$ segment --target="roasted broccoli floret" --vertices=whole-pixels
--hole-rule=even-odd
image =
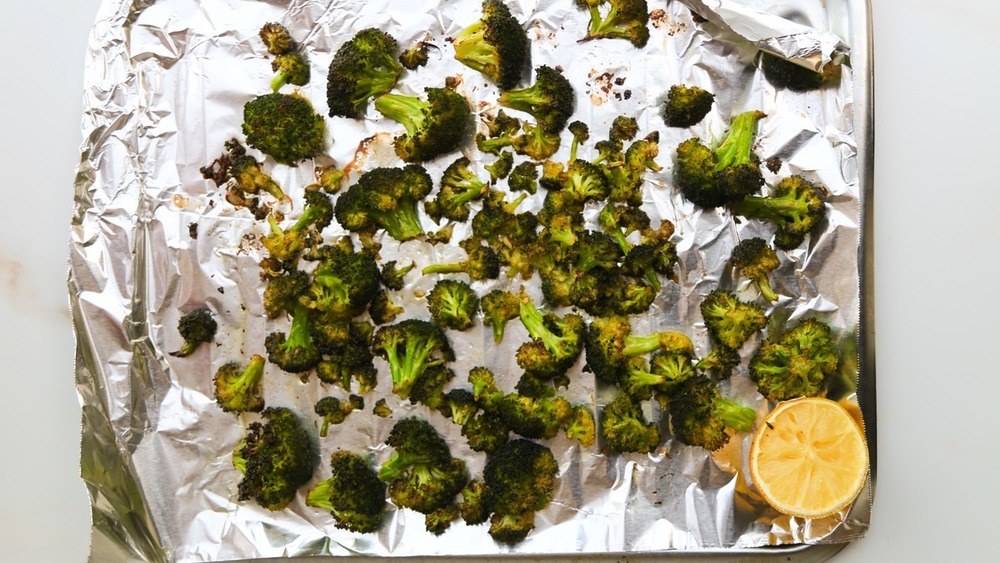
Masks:
[[[460,426],[464,426],[478,412],[479,408],[473,393],[466,389],[456,388],[444,393],[442,403],[436,408],[440,413]]]
[[[305,206],[299,219],[290,228],[282,229],[271,213],[267,218],[271,229],[270,235],[262,237],[261,242],[271,255],[284,262],[293,261],[308,245],[308,231],[313,230],[317,233],[321,233],[333,220],[333,203],[325,193],[320,191],[307,191],[304,196]]]
[[[443,331],[436,325],[428,321],[417,319],[408,319],[395,324],[380,327],[375,334],[372,346],[374,353],[388,362],[393,385],[393,391],[401,398],[409,398],[410,390],[418,378],[429,368],[455,359],[454,353]]]
[[[608,181],[609,189],[608,199],[613,202],[623,202],[634,207],[640,207],[643,202],[643,185],[647,169],[657,173],[662,169],[654,160],[659,154],[659,134],[655,132],[632,143],[625,152],[621,161],[613,163],[607,163],[603,165],[604,171]]]
[[[396,290],[401,290],[405,287],[405,282],[404,278],[407,273],[415,268],[416,264],[412,262],[407,266],[397,266],[397,261],[393,260],[384,263],[380,271],[380,278],[383,284],[387,289]]]
[[[801,92],[816,90],[830,84],[834,84],[839,81],[840,73],[840,65],[828,63],[820,73],[786,59],[762,51],[760,62],[760,67],[767,81],[777,88]]]
[[[805,319],[778,338],[770,338],[762,343],[751,360],[749,366],[750,374],[760,393],[772,401],[781,401],[803,396],[812,397],[820,394],[828,376],[834,372],[838,365],[838,355],[833,340],[831,328],[825,323],[816,319]]]
[[[465,222],[469,217],[470,213],[469,204],[487,194],[488,190],[487,184],[478,178],[471,168],[470,160],[466,156],[461,156],[445,169],[441,179],[440,188],[435,198],[425,203],[425,210],[431,218],[438,222],[443,217],[453,221]]]
[[[467,249],[467,259],[456,263],[437,263],[426,266],[422,271],[423,274],[466,273],[472,280],[479,280],[496,279],[500,272],[500,262],[497,253],[490,246],[478,245]]]
[[[261,412],[265,406],[262,383],[266,359],[259,355],[253,355],[245,366],[237,362],[228,362],[219,367],[214,377],[215,398],[225,412]]]
[[[513,154],[508,151],[501,151],[496,161],[489,165],[485,166],[490,175],[492,183],[496,183],[499,179],[507,178],[513,167]]]
[[[349,231],[360,232],[383,229],[393,238],[399,241],[415,239],[424,234],[417,206],[432,190],[433,182],[424,168],[418,165],[408,165],[403,168],[375,168],[365,173],[336,200],[335,216],[340,225]]]
[[[530,43],[526,32],[501,0],[484,0],[482,7],[482,17],[464,30],[453,39],[456,60],[468,67],[480,72],[504,90],[512,88],[520,81],[522,73],[528,63]]]
[[[508,428],[514,432],[524,437],[534,439],[549,439],[556,436],[573,414],[573,407],[566,399],[560,396],[529,397],[516,393],[512,393],[505,396],[500,403],[498,412]]]
[[[403,125],[406,132],[394,138],[395,153],[405,162],[414,163],[424,162],[457,149],[466,136],[469,129],[471,113],[468,101],[460,94],[448,88],[432,88],[425,88],[426,99],[399,94],[385,94],[375,100],[375,108],[385,116]]]
[[[492,508],[488,497],[488,493],[484,482],[478,479],[472,479],[460,493],[462,499],[458,505],[460,515],[467,525],[477,525],[486,522],[489,518]]]
[[[633,335],[629,317],[618,315],[598,317],[591,322],[585,335],[585,344],[587,364],[588,369],[593,372],[599,381],[611,384],[621,383],[628,369],[628,357],[643,355],[659,350],[675,353],[693,355],[694,349],[691,341],[685,334],[675,331],[661,331],[645,335]]]
[[[797,175],[784,178],[775,185],[768,196],[764,197],[751,196],[741,201],[733,203],[731,208],[735,214],[768,222],[774,225],[775,229],[774,245],[781,250],[792,250],[801,245],[807,235],[816,231],[821,225],[826,216],[825,198],[826,189]]]
[[[546,131],[543,126],[533,123],[525,123],[522,127],[521,133],[511,139],[511,145],[516,153],[527,156],[535,161],[543,161],[554,155],[558,151],[561,141],[559,134]]]
[[[270,93],[253,99],[244,105],[242,130],[249,145],[258,149],[283,164],[291,164],[320,154],[326,147],[326,126],[323,117],[315,112],[310,102],[299,94]]]
[[[494,289],[481,298],[481,307],[484,314],[484,324],[492,328],[495,342],[500,343],[503,339],[507,322],[518,318],[520,313],[520,298],[512,293],[498,289]]]
[[[320,431],[319,433],[320,437],[326,437],[330,425],[335,425],[343,423],[351,412],[364,409],[364,399],[358,395],[350,395],[347,401],[342,401],[335,397],[323,397],[314,405],[314,411],[322,420]]]
[[[494,413],[498,411],[501,402],[505,395],[497,386],[494,374],[487,368],[482,366],[478,366],[471,369],[468,376],[468,380],[471,385],[475,400],[480,407],[487,412]]]
[[[369,101],[392,90],[402,72],[402,67],[397,59],[399,51],[397,41],[390,35],[373,27],[359,31],[352,39],[340,46],[330,65],[328,73],[327,95],[330,117],[337,116],[360,119],[364,117]]]
[[[259,31],[259,36],[270,54],[277,56],[289,53],[297,49],[298,45],[291,36],[287,28],[281,24],[276,22],[270,22],[263,25]]]
[[[576,405],[573,408],[569,417],[565,420],[563,425],[567,438],[577,440],[583,448],[592,446],[596,439],[596,425],[593,414],[585,405]]]
[[[318,454],[304,422],[290,409],[283,407],[270,407],[261,412],[264,422],[253,422],[249,425],[248,432],[233,454],[233,465],[244,474],[238,486],[238,497],[240,501],[253,499],[261,506],[269,510],[281,510],[289,504],[298,490],[310,480],[318,463]]]
[[[730,130],[725,139],[713,150],[696,138],[687,139],[677,147],[674,174],[674,179],[685,198],[702,208],[714,208],[737,202],[759,190],[764,183],[759,164],[759,158],[753,151],[756,134],[756,124],[765,115],[759,111],[747,111],[732,118]]]
[[[376,296],[380,288],[379,269],[374,259],[369,253],[355,250],[348,244],[327,247],[313,273],[313,280],[307,294],[299,300],[311,309],[328,316],[329,321],[341,321],[345,323],[363,313]]]
[[[622,452],[650,453],[657,449],[661,441],[658,425],[652,422],[647,422],[640,404],[632,399],[627,393],[621,393],[611,402],[602,409],[600,420],[600,432],[608,447],[613,451]]]
[[[500,415],[492,412],[481,411],[468,420],[462,427],[462,435],[466,437],[469,446],[473,451],[491,453],[508,440],[510,431]]]
[[[634,46],[641,48],[645,46],[649,38],[649,31],[647,25],[649,17],[649,12],[646,0],[576,0],[577,5],[590,10],[590,23],[587,34],[582,40],[605,38],[617,38],[629,40]],[[610,9],[605,15],[600,14],[602,4],[610,4]]]
[[[537,121],[538,125],[547,133],[558,133],[562,131],[575,109],[575,93],[568,79],[552,67],[541,65],[535,69],[535,81],[531,86],[521,89],[510,89],[502,92],[498,100],[501,105],[531,114]]]
[[[573,138],[570,150],[569,161],[571,162],[576,160],[579,146],[590,138],[590,134],[589,127],[581,121],[574,121],[568,125],[568,127],[573,137]]]
[[[322,358],[321,354],[312,335],[311,322],[309,318],[309,309],[304,305],[300,303],[293,306],[291,325],[287,333],[278,331],[268,334],[265,340],[265,347],[270,362],[275,364],[285,371],[293,373],[299,373],[306,372],[316,367]]]
[[[344,450],[338,450],[331,455],[331,464],[332,476],[320,482],[309,491],[306,502],[309,506],[328,510],[332,513],[336,527],[359,533],[369,533],[377,531],[381,526],[385,512],[386,485],[379,479],[378,475],[367,459],[355,453]]]
[[[419,41],[411,47],[400,54],[399,59],[400,64],[405,68],[409,70],[414,70],[427,64],[429,60],[428,53],[429,49],[436,46],[431,43],[424,41]]]
[[[537,163],[530,161],[524,161],[515,166],[508,177],[507,182],[509,190],[513,192],[525,192],[531,194],[536,193],[538,186],[538,176]]]
[[[701,372],[709,374],[717,379],[725,379],[730,377],[734,369],[740,364],[741,360],[739,352],[720,344],[716,344],[709,353],[697,361],[695,368]]]
[[[668,351],[660,350],[652,355],[648,364],[642,357],[633,357],[628,360],[626,372],[622,375],[621,388],[636,400],[645,400],[654,396],[661,397],[669,397],[680,383],[696,375],[695,367],[691,352]]]
[[[698,123],[708,114],[714,102],[714,94],[697,86],[673,85],[669,90],[662,108],[662,115],[666,124],[671,127],[689,127]]]
[[[434,510],[425,515],[425,529],[429,532],[435,535],[441,535],[456,521],[460,518],[459,508],[457,504],[452,503]]]
[[[461,331],[471,328],[479,308],[479,298],[469,284],[463,281],[451,279],[442,279],[437,282],[427,296],[427,303],[429,311],[434,322],[443,327]]]
[[[284,85],[289,84],[300,86],[307,84],[311,77],[311,72],[309,64],[304,55],[300,52],[295,51],[276,56],[272,61],[272,70],[276,73],[270,84],[273,92],[278,92]]]
[[[409,417],[400,420],[393,426],[386,443],[394,449],[392,454],[382,465],[379,471],[379,478],[389,483],[389,496],[398,506],[410,508],[423,514],[429,514],[450,504],[470,480],[464,461],[452,457],[447,443],[428,421],[415,417]]]
[[[234,181],[234,188],[243,194],[241,198],[249,194],[267,193],[279,200],[286,200],[287,196],[273,178],[265,172],[261,163],[252,156],[244,154],[235,158],[229,168],[228,173]]]
[[[206,307],[201,307],[181,316],[178,321],[177,330],[184,342],[179,350],[171,353],[172,356],[185,357],[191,354],[204,343],[210,342],[214,339],[218,326],[210,310]]]
[[[351,391],[354,382],[358,382],[358,392],[364,394],[375,388],[377,384],[377,371],[373,362],[374,357],[370,348],[374,327],[366,322],[350,322],[347,327],[346,340],[322,347],[323,358],[316,367],[318,377],[322,382],[339,385],[346,391]]]
[[[541,379],[550,379],[562,376],[576,361],[583,349],[586,326],[582,318],[578,315],[570,313],[560,317],[552,312],[542,313],[526,295],[521,298],[520,319],[532,340],[521,345],[516,352],[516,361],[522,369]]]
[[[554,494],[559,468],[554,456],[547,446],[523,438],[507,442],[488,456],[483,473],[483,479],[493,510],[489,532],[494,539],[502,543],[514,544],[523,540],[534,527],[534,514],[548,505]]]
[[[391,407],[389,407],[385,398],[383,398],[378,400],[373,408],[372,413],[381,418],[387,418],[392,416],[392,411]]]
[[[716,288],[703,299],[700,307],[702,316],[710,336],[717,342],[733,350],[738,350],[755,333],[766,328],[768,319],[763,309],[757,303],[740,301],[732,292]]]
[[[310,275],[298,269],[280,273],[282,274],[276,277],[270,278],[264,288],[262,304],[267,317],[273,319],[286,312],[297,302],[300,296],[306,293],[310,286]]]
[[[771,287],[769,280],[769,274],[781,264],[774,249],[770,248],[763,239],[755,237],[743,240],[733,249],[730,259],[733,265],[739,273],[748,278],[757,286],[762,296],[769,301],[777,301],[777,296]]]
[[[683,443],[702,447],[711,451],[717,450],[726,444],[730,437],[726,431],[727,427],[742,432],[750,432],[756,417],[756,411],[749,407],[743,406],[722,397],[714,383],[706,377],[693,377],[681,384],[671,397],[669,406],[671,428],[674,436]]]
[[[399,315],[405,312],[405,309],[393,303],[388,291],[381,289],[375,296],[369,305],[368,311],[371,318],[374,323],[379,325],[394,322]]]
[[[426,369],[416,380],[410,389],[409,400],[411,404],[420,403],[432,409],[437,409],[441,407],[446,399],[444,389],[455,376],[454,371],[444,365],[433,365]]]

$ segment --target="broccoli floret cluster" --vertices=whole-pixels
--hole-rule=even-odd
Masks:
[[[177,330],[183,341],[181,348],[170,354],[177,357],[185,357],[190,355],[203,344],[210,342],[214,339],[218,326],[210,309],[206,307],[200,307],[181,316],[178,321]]]
[[[757,385],[761,394],[773,401],[781,401],[799,397],[813,397],[821,394],[828,376],[834,372],[838,365],[838,356],[833,340],[832,330],[829,325],[816,319],[806,319],[789,329],[779,337],[770,338],[762,342],[749,363],[750,376]]]
[[[329,67],[327,79],[327,98],[330,117],[338,116],[359,119],[364,117],[370,100],[390,92],[403,72],[403,68],[398,60],[399,54],[398,44],[395,38],[383,31],[373,28],[368,28],[358,32],[349,40],[339,47]]]
[[[323,117],[315,112],[311,103],[304,97],[298,94],[269,93],[253,99],[244,106],[242,131],[246,137],[247,144],[274,158],[278,163],[291,164],[319,155],[326,149],[326,125]]]
[[[484,0],[481,18],[467,27],[455,37],[452,43],[456,60],[468,67],[480,72],[504,90],[512,88],[519,82],[529,59],[529,39],[521,24],[513,17],[505,4],[499,0]]]
[[[244,475],[238,486],[238,496],[240,500],[254,499],[260,506],[270,510],[281,510],[291,502],[298,490],[310,480],[318,463],[318,453],[303,422],[296,413],[286,407],[269,407],[261,412],[264,422],[252,422],[246,435],[240,443],[233,455],[234,466]]]
[[[384,116],[403,125],[405,132],[394,139],[395,153],[404,161],[410,163],[424,162],[456,150],[466,137],[470,127],[471,110],[465,97],[450,88],[426,88],[424,98],[399,94],[385,94],[375,99],[375,108]]]
[[[640,48],[645,46],[649,38],[649,31],[648,26],[649,12],[646,0],[576,0],[577,5],[589,11],[590,17],[590,23],[584,40],[608,38],[615,38],[628,40],[634,45]],[[607,5],[607,10],[602,16],[602,8]]]
[[[379,479],[378,474],[367,459],[355,453],[344,450],[338,450],[331,455],[331,477],[316,484],[308,493],[306,503],[310,506],[330,511],[338,528],[361,533],[369,533],[377,531],[381,526],[385,514],[386,484]]]
[[[759,191],[765,182],[759,166],[760,159],[753,151],[757,122],[765,116],[761,111],[748,111],[733,117],[728,135],[713,149],[703,143],[701,139],[691,138],[681,143],[676,150],[674,180],[684,197],[701,208],[714,208],[737,202]]]

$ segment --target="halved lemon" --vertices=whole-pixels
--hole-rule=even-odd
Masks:
[[[754,485],[769,504],[782,513],[804,518],[821,518],[838,512],[849,506],[859,494],[867,480],[869,458],[864,433],[849,412],[840,403],[824,398],[813,397],[790,400],[780,403],[769,413],[754,435],[749,451],[749,469]]]

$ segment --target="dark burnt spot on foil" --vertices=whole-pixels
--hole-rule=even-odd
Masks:
[[[188,234],[191,239],[198,239],[198,227],[196,222],[192,222],[188,224]]]

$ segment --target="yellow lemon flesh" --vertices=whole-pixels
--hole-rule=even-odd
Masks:
[[[868,451],[863,432],[848,411],[837,402],[823,398],[814,397],[789,400],[778,404],[757,430],[750,447],[749,460],[750,474],[756,488],[770,505],[782,513],[804,518],[821,518],[841,511],[853,502],[866,482],[868,470]]]

